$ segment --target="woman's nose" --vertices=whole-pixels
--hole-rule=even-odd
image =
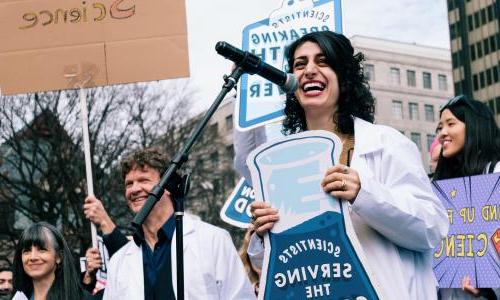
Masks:
[[[36,249],[32,249],[30,253],[29,259],[32,260],[34,260],[38,258],[38,251]]]
[[[447,135],[447,129],[443,127],[443,128],[440,129],[438,133],[438,139],[441,140]]]
[[[312,62],[308,63],[305,67],[305,72],[306,76],[308,75],[310,76],[316,74],[317,70],[317,66],[313,63]]]

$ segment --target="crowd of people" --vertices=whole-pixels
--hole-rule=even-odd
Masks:
[[[286,96],[283,133],[287,135],[310,130],[324,130],[337,134],[343,145],[339,163],[329,168],[320,184],[323,191],[348,204],[355,233],[367,257],[367,263],[380,287],[382,299],[464,299],[471,296],[497,300],[498,291],[490,288],[476,289],[465,276],[462,289],[439,289],[432,267],[432,251],[448,232],[448,218],[444,208],[431,188],[431,180],[435,180],[500,172],[500,135],[492,113],[484,103],[461,96],[452,99],[441,108],[436,141],[429,151],[437,166],[430,181],[425,171],[416,145],[394,128],[374,124],[374,101],[362,69],[363,55],[355,52],[349,40],[343,35],[331,32],[313,32],[303,36],[286,48],[286,55],[289,69],[300,82],[297,92]],[[0,299],[54,300],[59,299],[175,299],[177,293],[175,231],[173,200],[169,191],[165,191],[141,227],[129,238],[118,229],[98,198],[89,195],[84,201],[83,209],[86,217],[99,228],[110,257],[105,288],[96,290],[96,272],[103,264],[99,249],[90,248],[86,253],[86,272],[79,274],[68,246],[59,230],[45,222],[36,223],[23,231],[16,248],[12,269],[0,269]],[[265,202],[255,201],[251,206],[252,224],[238,253],[228,233],[189,214],[183,218],[185,299],[257,299],[264,249],[262,238],[280,219],[279,211]],[[125,198],[129,209],[135,214],[139,212],[170,160],[160,148],[146,148],[133,153],[121,162]],[[251,182],[245,162],[248,153],[263,142],[254,132],[235,135],[235,167]]]

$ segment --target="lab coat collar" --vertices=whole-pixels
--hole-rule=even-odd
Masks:
[[[183,220],[183,234],[184,238],[187,234],[188,235],[195,231],[194,223],[196,219],[197,218],[188,214],[185,214]],[[141,248],[134,242],[134,247],[128,247],[125,254],[130,255],[134,254],[137,250],[137,248]],[[172,249],[174,249],[176,241],[176,231],[174,231],[174,233],[172,243]],[[186,243],[184,243],[184,249],[186,249]]]
[[[364,155],[370,153],[375,152],[383,148],[383,144],[381,138],[380,129],[375,126],[371,123],[356,117],[354,117],[355,146],[355,151],[356,155]]]

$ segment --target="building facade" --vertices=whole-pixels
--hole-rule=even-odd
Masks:
[[[439,109],[447,100],[453,96],[453,89],[450,52],[445,49],[360,36],[353,36],[351,40],[354,47],[365,55],[364,67],[372,93],[376,99],[375,123],[387,125],[395,128],[415,142],[422,155],[423,165],[429,170],[428,164],[429,158],[428,150],[435,136],[435,131],[439,118]]]
[[[465,94],[488,104],[496,116],[497,122],[500,124],[500,53],[500,41],[499,18],[500,4],[498,0],[448,0],[448,15],[449,23],[454,82],[456,94]]]

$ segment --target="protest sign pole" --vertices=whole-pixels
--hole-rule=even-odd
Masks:
[[[92,80],[92,74],[87,74],[86,78],[77,82],[74,87],[78,89],[80,104],[80,116],[82,127],[82,135],[84,147],[85,166],[87,187],[87,194],[90,196],[94,196],[93,182],[91,161],[90,144],[88,125],[87,95],[85,87],[86,84]],[[97,235],[97,230],[95,224],[91,222],[91,230],[92,248],[98,248]],[[66,78],[79,78],[78,74],[65,74]]]
[[[90,143],[88,125],[88,121],[87,100],[86,102],[87,94],[83,84],[79,87],[79,91],[81,119],[83,134],[84,150],[85,164],[87,187],[87,194],[94,197],[94,193],[91,160]],[[97,249],[97,232],[95,224],[91,222],[91,227],[92,247]]]

